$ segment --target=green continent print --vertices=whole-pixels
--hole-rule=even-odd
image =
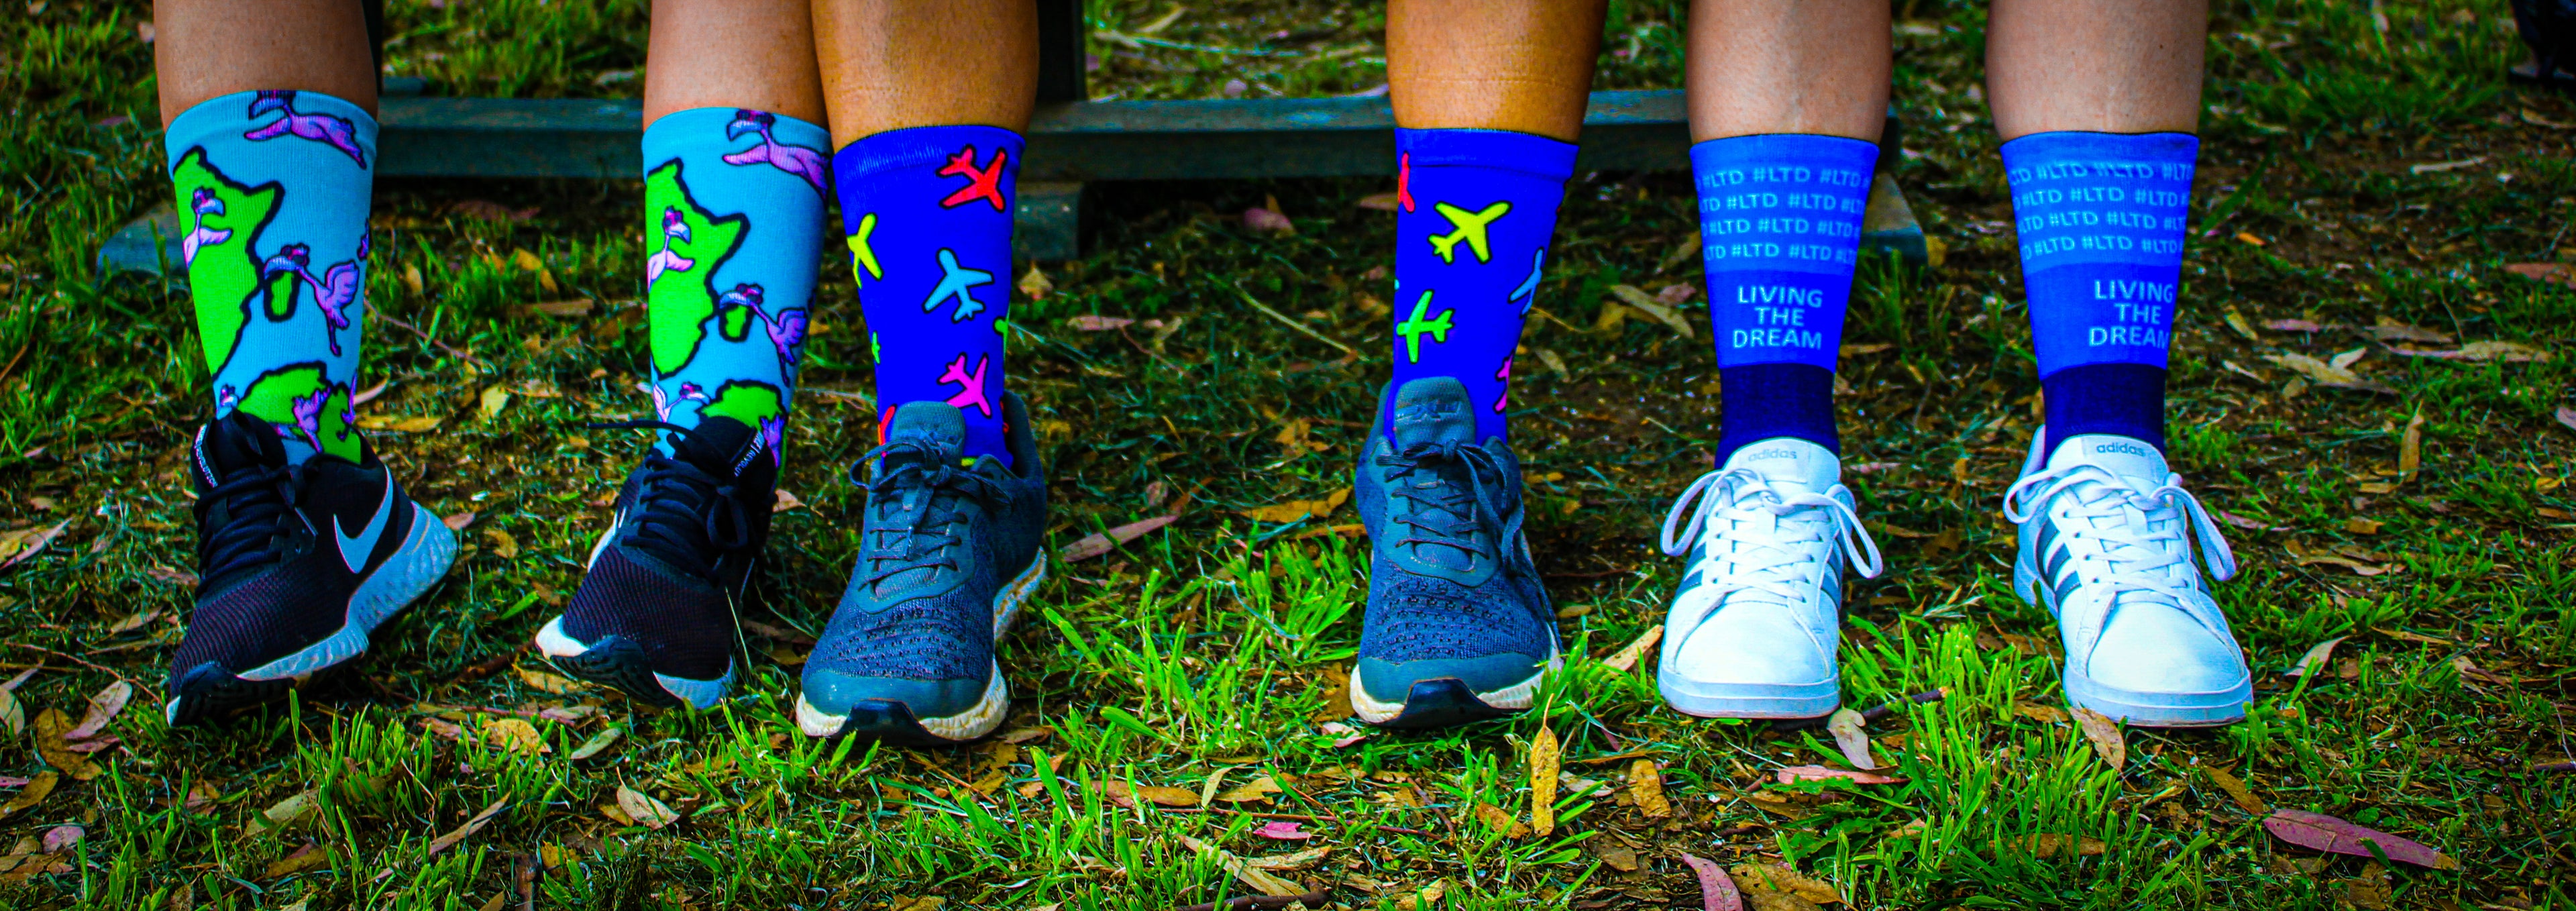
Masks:
[[[237,410],[257,417],[277,427],[282,435],[315,445],[319,451],[356,463],[361,457],[360,439],[347,421],[350,406],[348,388],[327,383],[322,364],[309,362],[291,365],[261,374],[242,394]]]
[[[778,389],[763,383],[737,380],[725,382],[716,393],[714,400],[701,407],[700,414],[731,417],[755,428],[760,428],[765,420],[775,419],[783,415],[785,408]]]
[[[230,180],[207,161],[205,151],[199,147],[184,154],[172,173],[175,196],[183,210],[181,222],[191,230],[180,240],[209,372],[219,372],[228,361],[249,318],[251,298],[260,291],[261,262],[253,250],[256,241],[278,209],[284,189],[274,182],[251,188]],[[291,293],[285,302],[290,313],[293,305]]]
[[[647,262],[647,293],[652,363],[659,376],[673,376],[692,359],[704,336],[704,323],[715,313],[717,292],[711,280],[718,267],[736,251],[746,231],[747,219],[741,215],[719,216],[698,205],[689,194],[681,173],[682,163],[676,159],[648,173],[645,183],[649,249],[656,251]]]

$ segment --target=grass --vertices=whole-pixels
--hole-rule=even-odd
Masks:
[[[2534,768],[2570,757],[2567,670],[2576,653],[2576,562],[2569,491],[2576,292],[2505,273],[2504,264],[2576,260],[2570,102],[2502,84],[2514,49],[2504,3],[2219,2],[2205,145],[2173,379],[2174,459],[2202,498],[2258,527],[2228,528],[2246,570],[2218,593],[2261,678],[2251,719],[2218,732],[2128,731],[2129,763],[2113,770],[2061,721],[2050,618],[2012,597],[1996,502],[2018,464],[2036,387],[1979,70],[1981,9],[1909,0],[1901,8],[1897,97],[1910,123],[1903,181],[1948,259],[1936,270],[1867,269],[1853,317],[1842,402],[1853,485],[1890,558],[1888,575],[1857,587],[1842,655],[1847,703],[1864,707],[1947,686],[1870,727],[1907,784],[1767,784],[1776,766],[1838,762],[1823,733],[1691,720],[1660,707],[1650,673],[1601,660],[1658,621],[1678,568],[1652,551],[1652,521],[1706,461],[1717,418],[1708,343],[1640,322],[1592,330],[1609,285],[1693,282],[1689,185],[1678,175],[1586,174],[1572,190],[1530,345],[1567,365],[1522,377],[1514,422],[1533,486],[1532,533],[1573,657],[1536,714],[1452,731],[1345,739],[1328,708],[1355,646],[1367,543],[1328,532],[1348,514],[1283,529],[1241,511],[1339,490],[1384,363],[1390,218],[1355,206],[1379,181],[1185,182],[1095,187],[1100,227],[1084,260],[1044,264],[1055,292],[1017,305],[1013,382],[1036,405],[1058,506],[1053,546],[1191,501],[1183,520],[1095,561],[1061,565],[1006,648],[1018,741],[918,752],[806,741],[787,719],[802,631],[820,630],[854,549],[858,498],[840,473],[872,436],[861,322],[846,275],[828,271],[806,379],[798,418],[785,485],[807,505],[780,514],[742,697],[709,714],[643,714],[614,696],[556,686],[520,648],[578,582],[580,559],[640,441],[577,425],[643,411],[635,184],[389,180],[378,188],[372,303],[440,342],[376,321],[366,369],[389,384],[365,416],[442,419],[434,431],[373,435],[416,492],[441,513],[475,512],[468,553],[442,587],[387,628],[355,671],[228,729],[170,731],[149,708],[188,601],[184,448],[208,396],[183,287],[92,270],[98,239],[165,194],[140,4],[62,4],[0,24],[0,92],[15,126],[0,143],[0,530],[70,523],[53,546],[0,576],[0,656],[31,719],[125,679],[143,690],[89,779],[0,820],[0,843],[81,825],[69,851],[0,878],[0,905],[30,908],[515,908],[524,870],[539,906],[857,908],[1173,907],[1242,891],[1183,836],[1252,856],[1330,848],[1300,879],[1336,882],[1335,903],[1377,909],[1438,883],[1441,907],[1679,907],[1699,900],[1683,855],[1792,864],[1860,907],[2570,908],[2571,777]],[[1092,2],[1095,94],[1142,98],[1358,92],[1383,83],[1378,9],[1325,3],[1211,3],[1148,32],[1169,5]],[[643,4],[396,3],[389,66],[453,93],[612,95],[636,91]],[[2315,854],[2270,839],[2221,787],[2224,769],[2269,805],[2325,812],[2437,846],[2462,864],[2439,872]],[[1614,3],[1604,87],[1675,83],[1678,4]],[[2464,362],[2401,356],[2360,328],[2382,320],[2551,351],[2544,363]],[[1529,757],[1544,725],[1577,777],[1616,784],[1608,795],[1560,789],[1553,834],[1516,836],[1477,808],[1530,820]],[[1268,776],[1281,790],[1169,810],[1112,803],[1110,782],[1226,792]],[[2311,385],[2266,356],[2362,351],[2356,370],[2394,395]],[[1675,812],[1645,816],[1610,756],[1652,759]],[[621,785],[662,800],[682,817],[659,831],[610,819]],[[1232,215],[1272,195],[1298,224],[1294,237],[1249,236]],[[1242,307],[1235,287],[1365,353],[1355,360]],[[579,296],[607,305],[585,319],[513,314],[518,304]],[[1092,313],[1164,320],[1165,330],[1083,333],[1067,319]],[[485,736],[496,720],[526,720],[551,751],[531,755]],[[0,776],[46,769],[27,734],[0,751]],[[2347,636],[2321,675],[2282,676],[2312,644]],[[1257,813],[1304,817],[1305,843],[1257,837]],[[2032,851],[2035,834],[2100,839],[2100,854]],[[443,851],[433,841],[498,801],[508,809]],[[477,219],[468,199],[538,210],[527,222]],[[478,403],[493,384],[518,394],[487,421]],[[568,757],[609,728],[624,737],[593,758]],[[2414,417],[2422,469],[2396,468]],[[562,289],[510,263],[525,248]]]

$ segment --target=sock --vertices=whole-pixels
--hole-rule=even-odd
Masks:
[[[1009,464],[1001,418],[1015,181],[1025,140],[1017,133],[997,127],[968,125],[909,128],[867,136],[838,151],[833,160],[847,239],[874,358],[881,434],[897,404],[936,400],[959,407],[965,419],[964,457],[991,455]]]
[[[2116,434],[2163,447],[2163,384],[2176,303],[2197,137],[2182,132],[2133,135],[2081,132],[2052,132],[2023,136],[2001,147],[2012,196],[2025,285],[2045,403],[2049,447],[2080,434]]]
[[[355,463],[363,451],[351,400],[359,362],[376,123],[365,111],[344,100],[312,92],[258,91],[215,97],[187,110],[171,123],[165,135],[167,162],[185,232],[178,240],[216,400],[216,419],[244,410],[276,426],[295,465],[322,451]]]
[[[642,143],[646,189],[647,287],[653,401],[661,419],[692,428],[707,415],[729,416],[757,430],[774,460],[778,455],[816,287],[824,226],[828,132],[814,123],[756,110],[697,108],[664,115],[646,129]]]
[[[1566,181],[1572,175],[1577,145],[1536,135],[1496,130],[1399,128],[1398,242],[1395,266],[1394,385],[1429,376],[1453,376],[1466,386],[1477,421],[1477,439],[1507,438],[1508,385],[1523,323],[1532,306]],[[1393,428],[1391,413],[1381,424]]]
[[[1723,138],[1696,143],[1690,151],[1699,199],[1705,275],[1721,384],[1721,430],[1716,461],[1721,465],[1743,445],[1777,437],[1795,437],[1840,454],[1832,397],[1833,379],[1878,147],[1875,143],[1843,137],[1806,134],[1772,134]]]

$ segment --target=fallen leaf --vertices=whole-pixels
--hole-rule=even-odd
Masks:
[[[2438,344],[2450,344],[2454,341],[2450,336],[2437,331],[2398,322],[2383,315],[2368,331],[2382,342],[2396,341],[2419,342]]]
[[[425,284],[424,277],[416,264],[406,263],[403,268],[401,278],[404,285],[409,292],[415,295],[423,294],[425,290]]]
[[[2414,164],[2409,167],[2410,174],[2416,175],[2445,172],[2472,167],[2485,162],[2488,157],[2483,155],[2464,159],[2440,162]]]
[[[889,902],[887,911],[939,911],[945,906],[946,898],[937,896],[925,896],[921,897],[896,897]]]
[[[1116,330],[1134,324],[1136,320],[1124,317],[1113,317],[1087,314],[1073,317],[1067,321],[1070,326],[1078,331],[1092,332]]]
[[[616,807],[637,824],[658,830],[677,821],[681,816],[661,801],[621,783],[616,793]]]
[[[1447,885],[1445,880],[1436,880],[1428,886],[1409,891],[1396,900],[1396,911],[1416,911],[1437,906],[1445,895]]]
[[[329,863],[331,857],[315,843],[308,841],[291,853],[267,866],[263,879],[274,879],[323,867]]]
[[[550,673],[522,668],[515,668],[516,674],[523,683],[532,688],[550,694],[561,695],[570,693],[582,688],[582,684],[570,678]]]
[[[306,790],[294,794],[264,809],[261,816],[267,829],[283,829],[318,815],[318,790]]]
[[[1280,793],[1283,789],[1273,776],[1266,774],[1227,790],[1217,796],[1218,800],[1235,803],[1267,801],[1269,794]]]
[[[1330,847],[1315,847],[1287,854],[1266,856],[1246,859],[1247,865],[1264,870],[1295,870],[1305,868],[1323,859],[1331,851]],[[1312,833],[1299,833],[1301,838],[1310,838]]]
[[[2263,816],[2270,813],[2270,808],[2252,792],[2246,783],[2225,769],[2212,766],[2203,770],[2213,783],[2241,809],[2250,815]]]
[[[10,691],[0,688],[0,724],[4,724],[13,738],[24,731],[25,723],[23,707]]]
[[[1701,890],[1703,911],[1743,911],[1743,897],[1737,886],[1719,864],[1684,852],[1681,859],[1694,871]],[[1621,869],[1632,871],[1636,869],[1631,851],[1630,865]]]
[[[105,632],[109,636],[120,635],[138,629],[159,617],[161,612],[156,609],[144,609],[126,617],[109,626]],[[157,577],[160,572],[169,571],[167,567],[156,567],[151,574]],[[188,574],[187,584],[194,585],[196,580],[193,574]]]
[[[2288,353],[2275,355],[2267,355],[2265,359],[2277,365],[2296,371],[2319,385],[2378,392],[2394,392],[2386,387],[2363,378],[2346,367],[2338,366],[2305,354]]]
[[[2546,351],[2521,343],[2493,340],[2470,343],[2456,350],[2443,351],[2391,348],[2392,353],[2405,356],[2476,362],[2494,361],[2501,362],[2545,362],[2552,358]]]
[[[1282,214],[1273,210],[1254,206],[1244,211],[1242,215],[1243,224],[1247,229],[1257,232],[1291,235],[1295,233],[1293,222]]]
[[[495,801],[455,829],[433,840],[427,847],[426,856],[435,856],[461,842],[483,828],[509,804],[507,799]]]
[[[63,853],[73,848],[86,834],[83,826],[66,824],[48,829],[41,838],[42,852],[49,855]]]
[[[2571,273],[2566,264],[2551,262],[2545,263],[2518,263],[2508,264],[2504,267],[2508,272],[2537,281],[2567,284],[2576,284],[2576,273]]]
[[[1122,544],[1176,521],[1177,516],[1165,515],[1126,524],[1084,537],[1061,550],[1058,558],[1066,562],[1075,562],[1102,555]]]
[[[1591,851],[1607,865],[1621,872],[1634,872],[1641,868],[1636,852],[1624,843],[1614,838],[1604,836],[1595,838],[1590,846]]]
[[[442,519],[442,524],[455,531],[461,531],[472,524],[478,516],[478,512],[468,511],[448,516]]]
[[[1243,515],[1261,522],[1272,523],[1287,523],[1309,518],[1327,518],[1349,499],[1353,492],[1352,488],[1342,488],[1322,499],[1312,500],[1298,500],[1242,511]]]
[[[1391,191],[1371,194],[1362,197],[1357,201],[1356,205],[1361,208],[1379,211],[1399,211],[1399,195]]]
[[[485,721],[481,727],[482,740],[487,744],[508,749],[521,755],[532,756],[552,752],[551,747],[540,732],[527,720],[519,718],[499,718]]]
[[[2124,737],[2117,722],[2102,714],[2081,706],[2074,706],[2071,713],[2077,721],[2084,735],[2099,756],[2115,770],[2124,770],[2126,749]]]
[[[600,754],[618,742],[624,735],[624,728],[616,726],[610,726],[589,738],[566,756],[568,760],[577,762],[592,758]]]
[[[1745,863],[1736,866],[1730,871],[1746,891],[1787,892],[1818,905],[1838,903],[1843,901],[1838,889],[1829,883],[1803,874],[1788,866],[1776,863]],[[1755,902],[1758,910],[1763,903],[1757,898]]]
[[[1879,767],[1870,752],[1870,742],[1864,729],[1866,722],[1862,715],[1846,706],[1835,711],[1828,722],[1827,728],[1848,763],[1863,770],[1870,770]]]
[[[2464,680],[2494,686],[2514,686],[2520,681],[2481,669],[2465,654],[2452,657],[2451,665],[2457,674]]]
[[[196,573],[164,565],[156,565],[145,573],[148,577],[175,585],[194,587],[201,581]]]
[[[49,795],[59,782],[60,774],[52,770],[43,770],[30,777],[21,791],[4,804],[0,804],[0,820],[4,820],[40,804]]]
[[[1003,744],[1020,745],[1052,737],[1055,731],[1050,727],[1024,727],[1007,731],[995,739]]]
[[[1299,841],[1308,840],[1314,837],[1312,833],[1302,831],[1299,823],[1292,821],[1274,820],[1252,830],[1252,834],[1260,837],[1285,841]]]
[[[515,538],[506,531],[496,528],[488,528],[483,531],[483,537],[492,544],[491,554],[502,559],[513,559],[519,555],[520,550]]]
[[[1659,642],[1664,632],[1664,627],[1659,624],[1650,628],[1637,638],[1603,661],[1605,665],[1617,671],[1626,672],[1632,670],[1645,653]]]
[[[1609,290],[1625,305],[1651,316],[1668,325],[1685,338],[1695,338],[1695,330],[1687,318],[1674,308],[1659,301],[1642,290],[1631,285],[1613,285]]]
[[[2316,332],[2323,331],[2327,327],[2309,320],[2301,319],[2277,319],[2268,321],[2263,324],[2264,328],[2276,331]]]
[[[1308,716],[1310,721],[1331,722],[1348,717],[1354,713],[1351,703],[1348,673],[1336,664],[1323,670],[1324,682],[1322,705]]]
[[[1238,856],[1187,835],[1177,835],[1178,841],[1194,852],[1211,859],[1241,882],[1264,895],[1285,896],[1306,894],[1307,889],[1251,865]]]
[[[1197,795],[1187,790],[1175,787],[1148,785],[1134,785],[1122,780],[1113,779],[1104,783],[1104,796],[1112,803],[1120,807],[1131,808],[1135,807],[1139,798],[1156,805],[1170,807],[1188,807],[1197,805]]]
[[[2223,318],[2226,325],[2249,341],[2259,341],[2260,337],[2240,312],[2231,306],[2224,311]]]
[[[588,298],[579,298],[532,303],[516,309],[517,316],[538,315],[562,318],[579,317],[589,315],[596,306],[595,300]]]
[[[498,416],[511,401],[512,395],[506,387],[500,384],[495,384],[485,387],[479,397],[479,411],[480,419],[487,422]]]
[[[2307,555],[2295,559],[2296,565],[2331,565],[2345,568],[2360,576],[2369,577],[2380,575],[2389,571],[2386,567],[2372,564],[2344,557],[2331,555]]]
[[[1474,811],[1478,818],[1494,831],[1503,834],[1508,838],[1518,839],[1530,835],[1531,828],[1518,820],[1510,811],[1490,803],[1477,802]]]
[[[1652,760],[1642,758],[1633,761],[1628,767],[1628,780],[1631,796],[1641,813],[1650,818],[1663,818],[1671,815],[1672,808],[1663,791],[1658,768]]]
[[[2015,711],[2018,716],[2046,723],[2065,723],[2071,720],[2071,716],[2063,709],[2027,700],[2016,702]]]
[[[2560,406],[2555,410],[2555,416],[2560,424],[2572,430],[2576,430],[2576,407]]]
[[[50,526],[34,526],[13,531],[0,532],[0,569],[5,569],[28,559],[62,534],[70,523],[69,519]]]
[[[221,792],[212,784],[203,780],[193,783],[181,803],[181,808],[191,813],[204,814],[209,813],[221,797]]]
[[[2300,810],[2280,809],[2273,812],[2261,822],[2267,832],[2284,841],[2322,852],[2365,857],[2373,857],[2373,845],[2390,860],[2437,869],[2458,869],[2461,865],[2456,860],[2418,842],[2353,824],[2335,817]]]
[[[537,272],[544,269],[544,264],[537,256],[523,248],[513,250],[513,263],[520,270],[524,272]]]
[[[2239,242],[2258,247],[2267,246],[2266,242],[2257,236],[2246,232],[2238,232],[2233,238]]]
[[[2321,642],[2307,650],[2287,675],[2293,677],[2303,676],[2312,668],[2323,667],[2330,657],[2335,647],[2347,637],[2335,637]]]
[[[1054,285],[1050,278],[1041,270],[1036,262],[1032,261],[1028,269],[1018,280],[1016,284],[1017,289],[1030,301],[1043,301],[1054,290]]]
[[[47,764],[78,781],[90,781],[102,772],[86,755],[70,750],[64,736],[72,727],[71,722],[59,709],[47,709],[36,718],[34,735],[39,754]]]
[[[119,714],[126,708],[134,693],[134,686],[122,680],[112,683],[88,699],[88,711],[81,722],[62,735],[66,741],[87,739],[98,735]]]
[[[1858,784],[1900,784],[1910,780],[1901,776],[1891,776],[1870,772],[1835,769],[1818,765],[1783,767],[1775,772],[1777,780],[1783,784],[1799,781],[1832,780],[1848,780]]]
[[[2042,859],[2053,857],[2062,852],[2072,851],[2074,856],[2100,856],[2107,851],[2107,842],[2097,838],[2055,833],[2041,833],[2010,841],[2010,846]]]
[[[1554,804],[1557,789],[1560,757],[1558,740],[1553,730],[1543,723],[1533,742],[1529,760],[1531,791],[1531,829],[1541,837],[1551,836],[1555,827]]]

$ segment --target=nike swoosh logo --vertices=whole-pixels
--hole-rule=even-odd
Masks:
[[[339,518],[335,515],[333,519],[334,533],[343,560],[353,574],[363,575],[367,564],[389,522],[393,506],[394,486],[388,472],[386,479],[386,488],[374,516],[358,536],[349,536],[342,531]]]

